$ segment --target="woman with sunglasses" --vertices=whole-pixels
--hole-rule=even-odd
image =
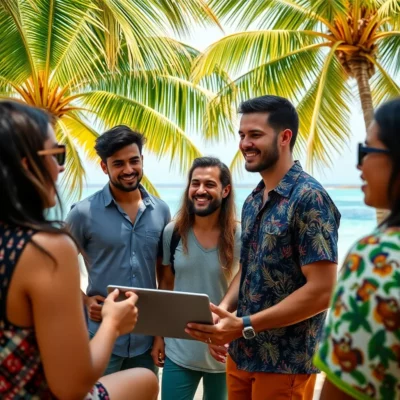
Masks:
[[[361,172],[363,183],[364,201],[369,206],[379,209],[386,209],[390,212],[387,218],[374,232],[358,241],[350,251],[344,263],[332,300],[330,313],[326,323],[324,335],[314,362],[327,375],[320,400],[366,399],[372,398],[389,400],[400,399],[400,98],[382,105],[376,112],[374,120],[368,130],[366,144],[359,146],[358,168]]]
[[[158,390],[157,379],[153,373],[144,369],[126,370],[99,379],[106,367],[116,337],[132,330],[137,320],[136,296],[131,292],[124,301],[116,302],[118,291],[111,293],[105,301],[102,311],[103,322],[95,337],[89,342],[84,317],[79,278],[78,253],[75,243],[60,223],[45,220],[44,209],[54,206],[58,197],[55,183],[65,161],[65,147],[57,144],[54,132],[48,117],[43,111],[10,101],[0,102],[0,339],[0,396],[1,400],[22,399],[144,399],[156,399]]]

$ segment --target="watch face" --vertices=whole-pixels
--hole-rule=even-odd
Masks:
[[[256,335],[255,331],[254,330],[252,327],[246,327],[245,329],[244,327],[242,334],[243,332],[243,337],[246,339],[251,339],[255,337]]]

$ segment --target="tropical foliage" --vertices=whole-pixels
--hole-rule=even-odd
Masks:
[[[350,134],[349,124],[350,106],[357,91],[360,99],[366,126],[372,121],[373,108],[388,98],[400,95],[400,87],[395,78],[399,74],[400,36],[400,2],[396,0],[277,0],[259,1],[237,0],[211,0],[210,5],[217,16],[236,28],[245,30],[229,35],[211,45],[197,60],[192,73],[196,81],[214,72],[216,66],[224,70],[234,78],[232,82],[222,87],[209,106],[208,114],[211,118],[208,125],[223,135],[232,134],[233,126],[217,120],[222,111],[229,114],[233,120],[239,102],[248,98],[269,93],[287,97],[296,104],[301,120],[298,153],[307,154],[307,167],[329,165],[336,151],[340,151]],[[242,158],[238,154],[234,159],[232,166],[237,169]]]
[[[136,0],[4,0],[0,2],[0,23],[2,35],[0,43],[0,98],[11,97],[45,109],[57,118],[57,133],[59,140],[66,143],[68,147],[67,167],[64,179],[68,181],[67,187],[81,189],[85,176],[82,155],[95,160],[94,141],[101,131],[116,124],[128,124],[133,128],[145,133],[147,137],[147,150],[159,156],[168,157],[179,168],[185,170],[199,151],[186,133],[189,128],[193,131],[202,129],[203,119],[207,103],[221,79],[215,75],[194,85],[188,81],[188,74],[192,61],[198,55],[197,51],[170,38],[172,33],[186,33],[194,23],[218,23],[204,0],[178,0],[174,1]],[[151,191],[156,190],[145,180]]]

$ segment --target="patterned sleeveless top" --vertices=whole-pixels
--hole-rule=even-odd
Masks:
[[[48,387],[44,374],[34,329],[16,326],[7,320],[6,311],[6,303],[9,286],[18,261],[26,245],[31,239],[35,231],[17,227],[11,227],[0,223],[0,398],[4,400],[36,399],[44,400],[55,399]]]

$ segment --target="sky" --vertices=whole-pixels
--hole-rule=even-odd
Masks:
[[[355,167],[356,163],[356,155],[357,143],[365,141],[365,130],[361,107],[355,98],[352,108],[352,117],[349,129],[351,133],[349,142],[347,146],[343,148],[342,152],[333,157],[334,162],[332,168],[325,168],[320,171],[313,171],[313,176],[325,185],[360,185],[360,174]],[[184,184],[186,180],[186,175],[181,173],[176,167],[170,170],[168,158],[159,160],[156,156],[147,153],[144,147],[144,172],[153,184]],[[229,166],[237,150],[239,141],[239,136],[229,142],[216,145],[205,143],[201,137],[192,135],[191,138],[203,155],[212,155],[218,157]],[[200,50],[203,50],[213,42],[223,37],[223,33],[219,30],[215,28],[198,28],[192,35],[192,36],[183,41]],[[87,183],[91,185],[96,185],[105,184],[108,179],[101,170],[100,165],[85,162],[87,174]],[[256,184],[260,179],[259,173],[248,173],[243,169],[244,172],[241,177],[234,176],[234,182],[242,184]],[[300,159],[302,164],[305,168],[305,160]]]

